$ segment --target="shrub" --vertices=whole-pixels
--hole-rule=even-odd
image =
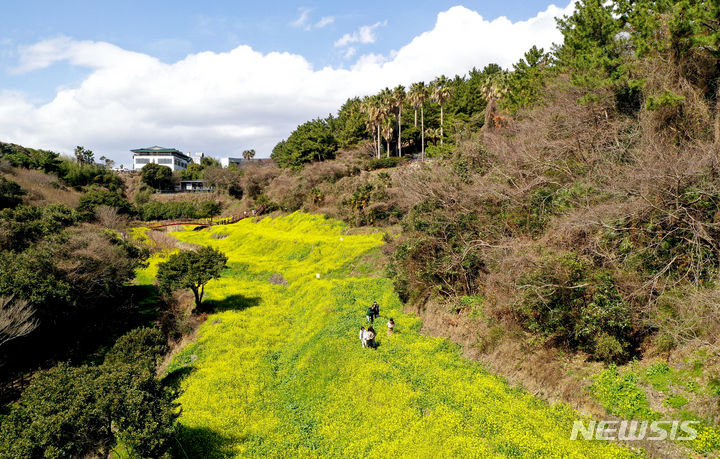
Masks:
[[[15,182],[0,176],[0,210],[6,208],[13,208],[22,202],[22,197],[26,194],[19,185]]]
[[[633,334],[631,309],[620,295],[610,274],[600,271],[593,271],[591,263],[571,251],[557,255],[547,256],[540,260],[539,266],[521,278],[518,284],[523,293],[515,309],[528,329],[541,334],[560,344],[589,352],[596,358],[603,360],[615,360],[626,355]]]
[[[80,198],[78,207],[78,211],[82,213],[87,219],[94,219],[95,211],[98,206],[105,206],[117,209],[118,213],[123,214],[128,214],[132,212],[132,206],[125,196],[118,192],[96,187],[90,187]]]
[[[372,170],[388,168],[396,167],[403,164],[407,163],[408,160],[407,157],[387,157],[385,158],[373,159],[367,162],[366,165],[367,170]]]

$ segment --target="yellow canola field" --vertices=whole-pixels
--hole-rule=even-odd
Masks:
[[[187,457],[417,457],[517,457],[598,458],[633,457],[633,453],[608,443],[569,439],[573,421],[580,417],[566,406],[551,406],[508,384],[460,355],[457,347],[447,340],[420,335],[421,320],[404,312],[389,280],[376,274],[356,274],[367,270],[356,261],[363,255],[371,256],[382,244],[382,233],[347,235],[343,223],[312,215],[297,213],[284,217],[243,222],[201,230],[170,233],[184,242],[216,247],[229,256],[229,267],[221,279],[208,283],[207,296],[216,310],[200,328],[197,340],[176,356],[169,370],[173,376],[182,375],[180,402],[182,408],[180,442]],[[376,323],[378,349],[363,349],[357,336],[367,308],[375,300],[381,305],[381,317]],[[157,256],[139,278],[147,281],[161,259]],[[395,318],[396,334],[387,337],[386,318]]]

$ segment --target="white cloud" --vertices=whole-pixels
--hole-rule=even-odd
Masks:
[[[438,15],[435,26],[397,50],[384,55],[372,54],[358,55],[350,68],[315,68],[301,55],[277,52],[262,54],[245,45],[223,53],[207,52],[192,54],[170,65],[148,55],[128,51],[108,43],[76,40],[60,37],[20,48],[15,72],[22,73],[47,67],[59,61],[90,68],[90,74],[76,87],[58,89],[53,101],[36,105],[26,94],[0,90],[0,140],[70,153],[75,145],[83,145],[127,165],[131,148],[157,144],[187,151],[202,151],[217,156],[236,155],[246,148],[255,148],[261,156],[268,156],[276,142],[286,137],[301,122],[336,111],[348,97],[370,94],[384,87],[431,79],[441,74],[464,74],[472,67],[480,68],[492,61],[509,68],[533,44],[548,49],[551,43],[562,40],[553,18],[573,11],[570,5],[564,9],[552,6],[531,19],[514,23],[505,18],[488,21],[475,12],[463,7],[454,7]]]
[[[378,22],[372,25],[368,25],[362,26],[356,31],[351,34],[345,34],[338,40],[334,44],[335,47],[342,47],[352,43],[361,43],[366,44],[375,43],[377,37],[375,31],[378,27],[387,25],[387,20],[382,22]]]
[[[299,8],[300,15],[296,20],[291,23],[292,26],[297,28],[306,27],[309,19],[310,14],[313,9],[307,8]]]
[[[335,19],[333,16],[325,16],[327,17],[323,17],[313,26],[316,28],[322,28],[333,23],[334,23]]]

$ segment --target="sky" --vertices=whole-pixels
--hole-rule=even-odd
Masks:
[[[493,62],[509,69],[533,44],[548,49],[562,40],[554,19],[572,12],[573,3],[526,0],[448,2],[444,0],[367,0],[363,2],[217,1],[72,1],[0,0],[0,137],[2,141],[69,154],[80,144],[123,165],[131,164],[130,149],[158,145],[218,157],[239,156],[243,150],[254,148],[260,158],[269,156],[274,146],[302,122],[336,112],[347,98],[372,94],[383,88],[420,81],[427,82],[440,75],[465,75],[472,67],[481,68]]]

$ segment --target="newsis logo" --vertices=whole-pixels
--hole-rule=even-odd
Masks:
[[[586,440],[613,440],[628,441],[651,440],[668,440],[687,441],[694,440],[697,436],[697,430],[691,426],[701,423],[697,421],[640,421],[636,420],[606,421],[597,421],[591,420],[586,423],[577,419],[572,426],[571,440],[577,440],[579,435]]]

